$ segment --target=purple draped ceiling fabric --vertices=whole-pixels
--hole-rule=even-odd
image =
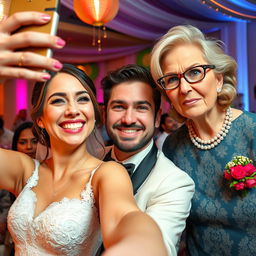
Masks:
[[[227,16],[209,9],[206,5],[204,5],[198,0],[124,0],[120,0],[120,7],[117,15],[113,20],[106,24],[108,36],[107,40],[103,40],[101,53],[97,52],[97,47],[91,46],[92,38],[92,27],[68,23],[64,21],[60,22],[58,33],[61,36],[68,42],[64,49],[55,52],[54,56],[65,62],[83,63],[103,61],[129,55],[137,52],[141,50],[152,46],[163,34],[167,32],[170,27],[181,24],[189,24],[194,25],[206,32],[213,31],[222,27],[228,22],[232,21],[232,18],[227,19]],[[73,10],[73,0],[61,0],[61,4],[70,10]]]

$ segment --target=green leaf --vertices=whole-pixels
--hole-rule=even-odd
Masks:
[[[229,187],[233,187],[234,185],[238,183],[238,181],[234,181],[230,183]]]

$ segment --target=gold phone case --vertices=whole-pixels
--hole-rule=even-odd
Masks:
[[[44,25],[33,25],[25,26],[21,28],[14,32],[14,33],[24,31],[33,31],[51,34],[52,35],[56,35],[59,18],[58,11],[59,4],[59,0],[12,0],[10,5],[9,12],[9,16],[14,13],[18,12],[29,11],[36,11],[43,12],[51,16],[52,18],[50,22]],[[51,57],[52,53],[51,49],[47,48],[31,48],[33,47],[25,49],[25,50],[34,52],[40,54],[44,56]]]

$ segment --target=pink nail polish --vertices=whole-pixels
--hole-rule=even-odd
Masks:
[[[62,47],[67,43],[65,41],[60,38],[59,37],[56,41],[57,45]]]
[[[43,76],[42,74],[42,79],[46,81],[50,79],[51,78],[50,74],[44,74]]]
[[[42,14],[41,17],[43,21],[49,21],[51,18],[52,17],[46,14]]]
[[[54,63],[53,67],[57,69],[61,69],[63,65],[59,62],[57,61],[55,62]]]

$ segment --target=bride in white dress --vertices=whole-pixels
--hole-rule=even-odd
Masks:
[[[138,209],[134,200],[130,179],[124,167],[114,162],[103,162],[89,153],[86,147],[86,141],[93,132],[99,120],[100,115],[96,102],[94,85],[88,76],[82,71],[71,65],[65,65],[60,71],[52,73],[47,82],[37,83],[34,88],[32,99],[32,117],[35,127],[35,132],[40,142],[51,149],[51,157],[39,163],[23,153],[0,149],[0,188],[8,190],[15,194],[17,198],[10,210],[8,218],[8,226],[15,244],[15,255],[94,255],[101,242],[101,235],[106,249],[104,255],[109,256],[142,255],[163,256],[167,255],[160,230],[153,220]],[[30,21],[39,17],[32,13],[25,13],[21,18],[30,17]],[[19,19],[13,20],[12,16],[3,23],[18,23],[13,28],[18,26]],[[9,42],[13,39],[12,48],[16,39],[9,35]],[[4,37],[1,32],[4,25],[0,24],[0,37]],[[9,47],[0,42],[0,54],[4,46]],[[21,75],[24,68],[16,67]],[[9,49],[15,59],[16,54]],[[27,75],[36,74],[32,72],[23,74]]]

